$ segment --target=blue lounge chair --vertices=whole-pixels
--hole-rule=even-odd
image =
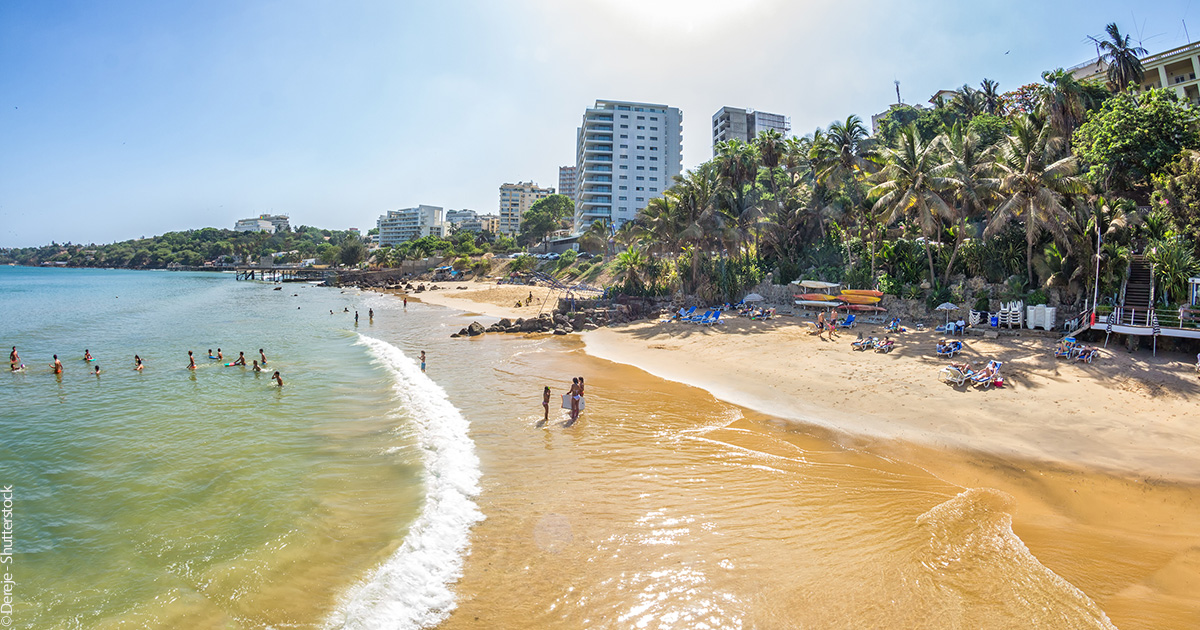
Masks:
[[[687,321],[693,314],[697,307],[693,306],[685,311],[682,307],[680,310],[675,319],[678,321]]]
[[[719,310],[711,309],[704,313],[704,315],[699,318],[694,320],[692,323],[701,324],[706,324],[710,322],[719,312]]]
[[[689,323],[699,323],[710,317],[716,310],[710,309],[705,311],[706,312],[701,315],[696,316],[683,320]]]
[[[702,323],[711,326],[716,325],[721,323],[721,311],[717,310],[714,314],[712,318]]]
[[[843,321],[839,323],[839,328],[853,328],[856,324],[856,315],[852,313]]]

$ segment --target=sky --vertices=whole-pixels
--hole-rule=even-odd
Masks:
[[[642,101],[678,107],[684,112],[684,168],[692,168],[711,157],[711,116],[724,105],[788,115],[796,136],[856,113],[866,121],[895,101],[895,79],[906,103],[924,103],[935,91],[994,79],[1004,91],[1038,80],[1042,71],[1082,63],[1096,56],[1088,35],[1099,36],[1112,21],[1153,53],[1189,43],[1187,28],[1200,33],[1200,1],[1086,2],[920,0],[843,2],[792,0],[442,0],[431,2],[343,0],[207,0],[203,2],[6,0],[0,4],[0,248],[58,243],[104,243],[208,226],[231,228],[236,220],[264,213],[289,214],[293,225],[369,229],[385,211],[423,204],[496,213],[500,184],[524,180],[557,187],[557,167],[574,163],[575,133],[585,109],[599,99]]]

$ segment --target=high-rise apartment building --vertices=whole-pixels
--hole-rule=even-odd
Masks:
[[[728,107],[723,107],[712,116],[712,134],[714,154],[718,143],[730,140],[739,140],[743,142],[748,142],[755,138],[758,134],[769,129],[774,129],[786,136],[790,129],[790,120],[786,116],[747,109]]]
[[[615,227],[634,219],[653,197],[659,197],[671,184],[674,176],[682,172],[682,112],[676,108],[658,104],[619,101],[597,100],[595,106],[585,111],[582,126],[577,129],[576,192],[574,231],[580,233],[597,220],[605,220]]]
[[[379,230],[378,241],[380,246],[394,245],[426,236],[445,237],[448,231],[443,219],[443,208],[434,206],[420,205],[416,207],[390,211],[378,218],[377,225]]]
[[[500,226],[500,233],[510,236],[515,236],[519,231],[523,214],[538,200],[549,196],[555,193],[555,188],[541,188],[531,181],[514,184],[506,183],[500,187],[500,202],[499,206]]]
[[[561,166],[559,169],[559,178],[558,193],[566,196],[574,202],[576,198],[576,184],[577,168],[574,166]]]

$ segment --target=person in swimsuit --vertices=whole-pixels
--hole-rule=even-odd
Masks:
[[[192,351],[188,351],[189,364],[187,369],[192,370],[197,369]]]
[[[278,387],[283,387],[284,384],[279,371],[275,371],[271,378],[276,382]]]
[[[63,374],[63,367],[59,359],[56,354],[52,356],[54,360],[51,366],[53,370],[54,374]]]
[[[406,295],[403,299],[403,306],[406,310],[407,306],[407,302],[408,302]]]
[[[570,413],[568,421],[563,424],[563,426],[571,426],[577,420],[579,399],[578,396],[579,387],[578,376],[572,379],[572,385],[567,393],[570,401]]]
[[[233,366],[246,366],[246,360],[243,352],[239,352],[239,358],[229,365]]]
[[[259,364],[258,360],[254,360],[253,363],[253,368],[252,368],[254,372],[261,372],[263,371]]]
[[[143,362],[138,355],[135,354],[135,371],[142,371],[143,367],[144,367]]]
[[[90,353],[86,348],[85,350],[83,360],[89,362],[90,362],[94,360]]]
[[[545,386],[543,394],[543,399],[542,403],[544,408],[544,414],[543,423],[548,421],[548,414],[551,395],[551,391],[549,386]]]
[[[371,308],[368,313],[369,319],[369,320],[373,320],[373,308]]]
[[[16,346],[13,346],[10,355],[10,368],[12,371],[16,371],[19,369],[20,361]]]
[[[421,371],[425,373],[426,367],[426,355],[425,351],[421,351],[420,358],[420,363]]]
[[[265,367],[268,363],[263,349],[260,349],[259,352],[260,353],[261,365]]]
[[[223,355],[222,351],[219,347],[217,350],[217,360],[223,360]]]
[[[213,354],[213,353],[212,349],[208,349],[208,358],[214,360],[218,358]]]
[[[100,368],[97,364],[95,367],[94,365],[94,375],[98,377],[99,377],[101,372]]]
[[[354,320],[356,324],[359,322],[359,314],[357,310],[354,313]]]
[[[818,314],[817,324],[818,332],[818,336],[823,336],[826,329],[826,321],[825,314],[826,313],[822,312]]]

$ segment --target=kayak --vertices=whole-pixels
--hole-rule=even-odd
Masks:
[[[847,304],[840,307],[855,311],[862,312],[886,312],[886,309],[878,306],[859,304]]]
[[[833,301],[838,299],[838,297],[833,295],[816,293],[807,293],[805,294],[794,295],[795,298],[813,301]]]
[[[874,304],[881,301],[881,297],[878,297],[866,295],[846,294],[841,294],[837,299],[853,304]]]
[[[824,308],[829,308],[839,306],[837,303],[828,301],[806,300],[802,299],[798,299],[793,302],[797,305],[806,306],[816,306]]]
[[[799,285],[809,289],[831,289],[840,286],[840,284],[813,280],[805,280],[801,281],[793,281],[793,284],[799,284]]]
[[[884,293],[880,291],[874,290],[860,290],[846,289],[841,291],[842,294],[853,295],[863,295],[875,297],[883,297]]]

